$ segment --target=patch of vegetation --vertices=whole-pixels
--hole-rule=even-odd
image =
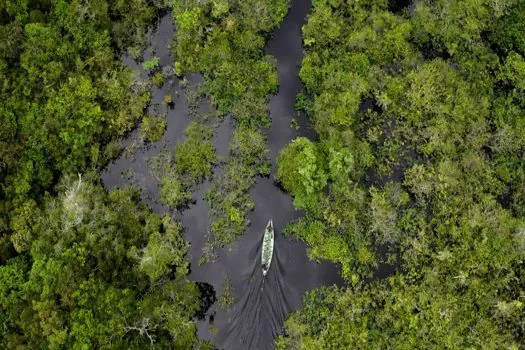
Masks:
[[[166,94],[165,96],[164,94],[163,101],[164,103],[169,106],[173,106],[174,104],[174,100],[172,95],[170,94]]]
[[[162,71],[158,71],[153,75],[152,80],[155,85],[160,88],[164,84],[165,78],[165,77]]]
[[[240,128],[235,131],[229,146],[231,156],[215,180],[206,197],[210,206],[212,221],[210,230],[216,236],[215,244],[221,247],[234,241],[238,236],[243,234],[249,223],[246,217],[249,211],[253,210],[254,205],[249,193],[250,188],[254,185],[256,176],[269,174],[271,165],[267,156],[266,139],[261,133],[250,129]]]
[[[196,122],[191,122],[185,130],[186,139],[182,144],[178,145],[175,151],[175,160],[178,171],[192,184],[197,184],[211,177],[212,173],[212,167],[216,161],[215,148],[212,142],[213,130],[202,123]]]
[[[142,120],[140,132],[142,140],[148,143],[153,143],[159,141],[162,137],[166,131],[167,123],[165,119],[161,117],[157,116],[149,115],[145,115]]]
[[[160,63],[160,58],[157,56],[155,56],[143,62],[142,65],[143,69],[149,72],[150,71],[152,71],[158,68]]]
[[[240,124],[257,126],[268,122],[268,95],[277,89],[277,76],[273,59],[264,56],[265,35],[273,30],[282,20],[288,9],[288,2],[284,0],[262,1],[258,0],[240,1],[227,1],[207,2],[174,0],[171,4],[177,25],[176,40],[174,47],[174,54],[176,58],[175,68],[178,72],[187,71],[200,72],[204,74],[206,87],[219,111],[224,114],[232,114]]]
[[[324,167],[326,163],[325,155],[320,152],[315,144],[306,138],[302,137],[296,139],[281,152],[278,159],[277,180],[281,182],[284,188],[292,194],[294,198],[294,205],[299,208],[309,208],[314,207],[318,204],[323,189],[327,183],[328,177],[327,171]],[[350,154],[345,158],[341,157],[344,163],[342,165],[348,168],[353,159]]]
[[[223,288],[222,293],[219,297],[218,299],[218,303],[219,307],[226,308],[228,308],[232,306],[235,302],[235,297],[233,294],[233,285],[230,277],[228,276],[224,279],[223,284]]]
[[[183,207],[191,198],[191,193],[188,184],[182,180],[181,176],[176,167],[174,158],[171,152],[164,151],[153,157],[148,162],[148,167],[153,176],[160,182],[159,195],[161,202],[168,207],[173,209]]]
[[[218,257],[217,250],[216,252],[217,246],[217,244],[215,240],[212,236],[208,234],[206,242],[203,244],[202,251],[202,255],[199,259],[198,263],[199,265],[203,265],[206,263],[211,263],[215,262]]]
[[[162,203],[171,208],[179,208],[185,205],[191,198],[191,193],[192,189],[203,181],[211,177],[212,173],[212,168],[216,160],[215,149],[211,140],[213,130],[202,123],[194,121],[189,124],[185,131],[186,140],[177,146],[174,153],[165,151],[152,158],[148,163],[151,172],[161,184],[159,194]]]
[[[189,190],[181,180],[176,172],[166,174],[166,175],[161,178],[161,186],[159,192],[160,199],[162,203],[170,208],[177,208],[182,206],[186,204],[191,198],[191,193]]]

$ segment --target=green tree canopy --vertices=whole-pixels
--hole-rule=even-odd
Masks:
[[[421,1],[393,14],[387,1],[349,1],[315,1],[312,13],[303,29],[306,54],[299,73],[306,86],[300,101],[309,114],[319,138],[316,142],[298,138],[284,149],[278,161],[278,179],[294,198],[295,206],[306,209],[305,216],[287,227],[286,233],[307,241],[310,257],[329,259],[340,264],[348,286],[343,288],[323,288],[310,292],[305,299],[305,306],[287,321],[287,335],[276,340],[278,349],[340,349],[344,348],[453,349],[479,348],[494,349],[521,349],[525,343],[523,332],[525,272],[524,267],[524,141],[523,46],[518,33],[525,15],[523,4],[518,1]],[[370,279],[377,265],[390,277]]]
[[[2,309],[2,347],[13,348],[25,344],[32,348],[53,347],[120,347],[141,348],[150,344],[161,347],[174,343],[181,348],[190,348],[196,342],[195,327],[190,319],[200,306],[198,287],[185,279],[189,266],[185,256],[188,247],[177,224],[167,217],[161,218],[138,203],[138,192],[132,189],[117,190],[107,194],[89,175],[86,179],[66,179],[58,185],[59,196],[46,198],[43,211],[33,210],[33,224],[30,228],[30,256],[14,258],[0,268],[1,274],[0,309]]]

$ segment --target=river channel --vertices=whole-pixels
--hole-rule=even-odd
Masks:
[[[141,187],[143,201],[159,214],[169,213],[182,222],[186,239],[191,243],[189,254],[191,261],[191,271],[189,278],[198,282],[206,292],[210,306],[198,322],[198,338],[210,340],[220,349],[274,349],[274,338],[282,332],[284,322],[289,313],[301,307],[304,292],[323,285],[342,284],[338,268],[329,262],[313,262],[308,259],[304,242],[287,239],[279,233],[287,223],[299,217],[301,213],[294,209],[291,198],[274,183],[275,160],[278,153],[286,144],[299,135],[313,136],[306,126],[306,118],[295,111],[295,95],[303,88],[297,72],[303,55],[301,28],[311,7],[310,0],[292,0],[290,10],[283,23],[273,34],[266,47],[266,53],[276,58],[280,86],[278,93],[270,99],[271,126],[266,132],[273,164],[273,171],[269,178],[259,178],[250,193],[255,203],[255,210],[249,214],[250,225],[246,233],[231,245],[219,250],[216,262],[202,265],[198,264],[209,229],[209,207],[204,197],[210,184],[205,182],[194,194],[193,201],[185,210],[169,212],[158,200],[158,180],[148,172],[148,160],[163,150],[173,152],[176,145],[184,140],[183,131],[192,118],[188,112],[187,93],[202,80],[198,75],[188,76],[189,88],[183,89],[175,77],[166,80],[163,86],[153,88],[150,112],[165,115],[168,124],[166,132],[161,140],[149,146],[133,146],[139,138],[138,131],[132,132],[124,142],[131,151],[112,162],[101,174],[105,189],[134,185]],[[146,50],[145,59],[155,54],[164,68],[174,65],[168,46],[176,28],[168,13],[161,20],[151,39],[151,46]],[[268,276],[263,281],[260,260],[261,241],[265,225],[271,217],[276,231],[274,258]],[[228,142],[235,124],[226,118],[215,130],[214,142],[219,156],[228,156]],[[231,281],[235,302],[229,308],[220,308],[214,300],[221,294],[226,278]],[[125,56],[123,62],[143,77],[147,76],[138,63]],[[166,93],[174,97],[174,109],[161,104]],[[298,130],[290,126],[294,117],[302,127]]]

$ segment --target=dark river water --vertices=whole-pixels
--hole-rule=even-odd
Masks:
[[[148,172],[148,160],[163,150],[173,152],[176,145],[184,140],[183,131],[191,119],[188,112],[187,93],[202,80],[197,74],[188,77],[190,89],[181,89],[177,78],[168,79],[161,88],[153,88],[150,111],[166,115],[168,126],[164,137],[154,145],[134,147],[139,138],[138,131],[132,132],[124,142],[132,151],[116,160],[101,174],[104,184],[107,189],[135,184],[141,188],[143,201],[159,214],[170,213],[182,222],[186,239],[191,242],[189,257],[191,261],[190,279],[197,281],[208,294],[208,302],[212,302],[221,295],[225,278],[232,282],[235,301],[229,308],[221,308],[214,302],[198,322],[198,334],[200,338],[210,340],[220,349],[274,349],[274,338],[281,332],[285,320],[289,313],[301,307],[303,295],[306,291],[323,285],[342,284],[338,268],[329,262],[315,263],[307,258],[306,245],[302,242],[285,238],[279,233],[287,223],[299,217],[301,213],[293,209],[291,198],[274,183],[273,174],[268,178],[259,178],[251,193],[256,209],[249,214],[250,225],[246,233],[236,241],[223,249],[219,249],[216,262],[199,265],[198,261],[202,253],[202,247],[206,241],[209,227],[209,208],[204,198],[210,183],[204,183],[194,194],[194,201],[186,210],[169,212],[158,200],[158,180]],[[297,73],[303,53],[302,46],[301,29],[311,6],[310,0],[292,0],[290,11],[281,26],[274,32],[271,40],[267,43],[266,53],[276,57],[280,86],[278,93],[271,97],[270,106],[272,125],[267,131],[268,142],[275,171],[275,158],[282,147],[299,135],[312,136],[306,127],[305,115],[298,115],[294,108],[295,96],[303,87]],[[166,15],[159,23],[144,58],[157,55],[166,71],[174,64],[168,48],[175,29],[170,16]],[[260,260],[262,235],[266,224],[271,217],[276,231],[274,257],[267,276],[263,281]],[[215,130],[214,142],[219,155],[227,156],[229,140],[234,124],[227,118]],[[147,74],[131,59],[124,57],[123,62],[143,77]],[[162,105],[163,96],[170,93],[174,98],[176,106],[172,109]],[[298,131],[289,126],[295,117],[303,127]]]

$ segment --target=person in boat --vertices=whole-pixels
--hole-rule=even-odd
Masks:
[[[262,267],[262,269],[266,271],[267,269],[268,271],[268,268],[266,264],[263,264]]]

